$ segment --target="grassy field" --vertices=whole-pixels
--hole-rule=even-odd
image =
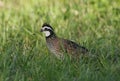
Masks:
[[[120,81],[120,0],[63,0],[48,0],[50,1],[44,0],[2,0],[0,3],[0,81]],[[55,29],[55,31],[59,37],[61,37],[72,40],[88,48],[91,54],[95,55],[98,58],[83,58],[78,62],[73,62],[68,59],[61,61],[55,58],[49,51],[46,46],[45,37],[40,31],[41,25],[45,22],[50,23]]]

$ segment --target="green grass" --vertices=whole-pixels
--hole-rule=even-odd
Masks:
[[[0,2],[0,81],[120,81],[120,0],[63,0],[49,0],[51,1],[43,0],[4,0]],[[78,62],[72,62],[68,59],[61,61],[55,58],[48,50],[46,46],[45,39],[44,35],[39,32],[41,25],[45,22],[50,23],[55,29],[55,31],[59,37],[61,37],[72,40],[88,48],[91,54],[97,56],[97,58],[92,58],[82,59]]]

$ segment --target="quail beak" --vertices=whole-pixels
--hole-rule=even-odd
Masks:
[[[41,29],[40,32],[43,32],[43,29]]]

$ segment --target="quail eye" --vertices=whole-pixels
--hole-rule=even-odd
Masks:
[[[44,29],[47,30],[47,28]]]

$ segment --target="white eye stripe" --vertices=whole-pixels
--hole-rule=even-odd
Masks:
[[[45,26],[41,29],[45,30],[45,28],[52,30],[54,29],[49,28],[51,27]]]

